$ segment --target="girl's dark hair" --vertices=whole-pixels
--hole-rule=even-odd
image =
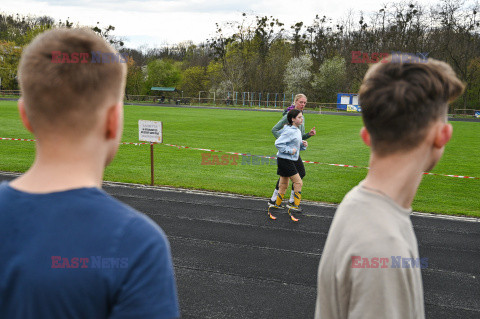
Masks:
[[[289,125],[292,125],[292,119],[297,117],[301,112],[301,111],[297,109],[293,109],[289,111],[287,115],[287,118]]]

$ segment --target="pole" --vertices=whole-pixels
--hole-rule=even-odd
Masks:
[[[153,147],[154,143],[150,143],[150,150],[151,168],[151,184],[149,185],[153,186],[154,184],[154,158]]]

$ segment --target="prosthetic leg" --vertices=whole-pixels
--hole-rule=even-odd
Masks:
[[[297,212],[297,213],[302,211],[300,207],[299,207],[301,199],[301,191],[303,184],[302,180],[299,174],[290,177],[293,183],[294,191],[294,199],[293,204],[289,203],[287,204],[288,212],[290,216],[293,221],[298,221],[298,220],[293,214],[293,212]]]
[[[271,213],[271,209],[279,208],[283,208],[282,203],[286,190],[288,186],[288,177],[280,177],[279,182],[279,188],[277,196],[275,201],[275,205],[269,205],[268,212],[269,217],[274,220],[277,218]]]
[[[275,206],[275,204],[279,191],[279,185],[280,179],[278,179],[276,185],[276,186],[270,199],[268,202],[268,206],[271,207]]]

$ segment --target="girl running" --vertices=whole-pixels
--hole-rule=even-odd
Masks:
[[[278,150],[277,157],[277,173],[280,177],[278,194],[274,205],[268,208],[268,214],[271,219],[276,219],[276,217],[270,213],[270,208],[280,208],[290,179],[292,180],[294,191],[294,198],[293,203],[288,202],[287,206],[289,215],[293,221],[299,221],[295,217],[292,212],[302,212],[299,206],[301,199],[301,191],[303,183],[295,163],[299,158],[299,152],[306,149],[308,145],[307,141],[302,140],[302,134],[299,128],[302,124],[304,119],[301,111],[297,109],[293,109],[288,112],[287,117],[288,125],[281,130],[281,134],[275,142],[275,145]]]
[[[288,112],[293,109],[297,109],[303,113],[303,111],[307,103],[307,97],[303,94],[297,94],[294,99],[294,103],[290,107],[286,109],[282,115],[282,119],[272,128],[272,132],[275,138],[279,138],[282,129],[288,124],[287,117]],[[298,127],[302,133],[302,140],[306,140],[312,136],[316,135],[316,131],[314,126],[308,133],[305,133],[305,125],[304,127],[305,119],[304,122]],[[297,171],[302,179],[302,181],[305,175],[305,170],[303,162],[300,155],[295,163]],[[279,185],[279,180],[278,180],[272,195],[268,202],[268,206],[271,207],[275,206],[275,202],[278,195]],[[293,187],[290,196],[289,202],[291,205],[294,201],[294,191]]]

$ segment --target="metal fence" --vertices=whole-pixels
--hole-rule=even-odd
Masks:
[[[20,95],[20,90],[0,90],[0,97],[19,97]]]
[[[180,93],[168,94],[167,96],[149,95],[125,95],[125,102],[149,103],[161,105],[164,104],[211,106],[243,107],[252,108],[264,108],[285,109],[293,103],[294,95],[289,95],[282,93],[268,93],[246,92],[223,92],[221,93],[204,91],[200,91],[197,96],[184,96]],[[328,103],[309,101],[307,105],[308,109],[328,110],[335,111],[337,103]]]
[[[222,104],[235,106],[239,106],[277,108],[283,108],[287,107],[293,103],[294,95],[291,95],[283,93],[255,92],[234,92],[230,91],[224,92],[216,92],[200,91],[198,95],[198,102],[203,104],[204,103]]]
[[[165,95],[137,95],[125,94],[125,102],[133,102],[155,104],[200,105],[219,106],[268,108],[285,109],[293,103],[294,95],[288,95],[284,93],[241,92],[216,92],[200,91],[198,96],[188,97],[179,92]],[[320,111],[337,111],[337,103],[329,103],[309,101],[307,105],[307,109],[314,109]],[[474,117],[479,114],[480,110],[470,109],[458,109],[453,109],[452,117],[459,116]],[[5,98],[18,98],[20,95],[20,90],[0,90],[0,97]]]

